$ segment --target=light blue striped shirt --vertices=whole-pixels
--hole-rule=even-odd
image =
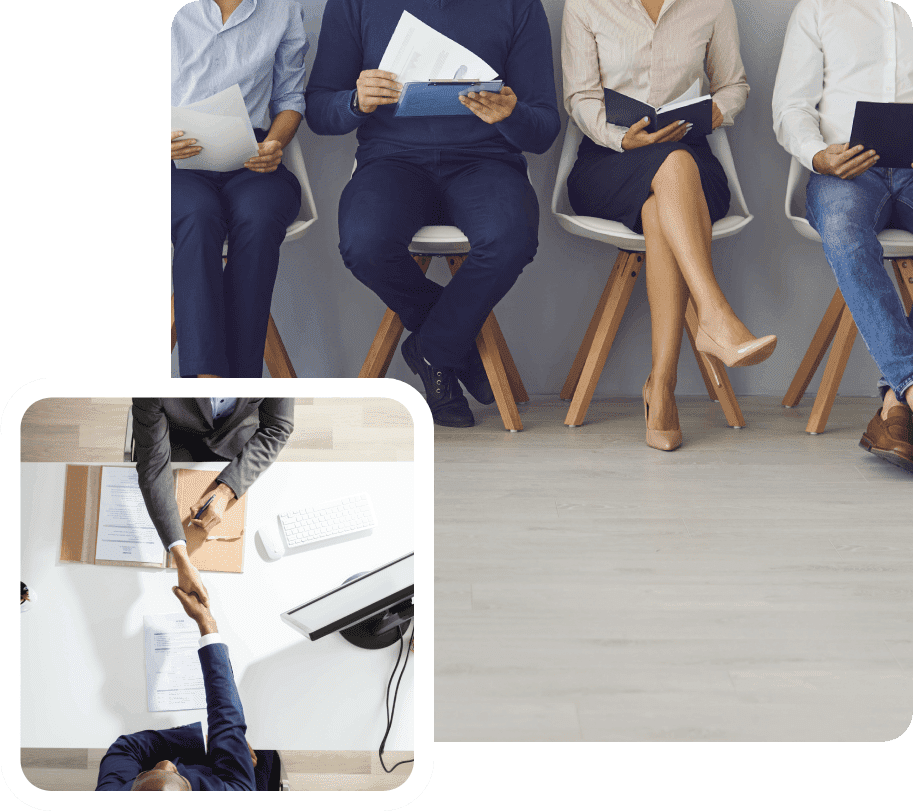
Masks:
[[[243,0],[223,26],[221,10],[214,0],[197,0],[180,9],[172,22],[172,106],[182,106],[201,101],[237,83],[245,100],[252,126],[265,129],[279,112],[289,110],[304,114],[304,57],[308,47],[303,8],[297,0]]]

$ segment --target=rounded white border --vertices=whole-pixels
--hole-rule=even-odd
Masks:
[[[8,595],[19,572],[21,543],[19,475],[22,416],[31,405],[50,397],[202,397],[246,393],[259,397],[385,397],[400,402],[413,418],[414,434],[415,529],[416,549],[416,603],[421,606],[423,628],[421,654],[414,659],[415,759],[411,776],[401,785],[389,791],[311,791],[305,802],[313,809],[355,809],[359,811],[388,811],[408,805],[423,792],[431,779],[434,762],[434,460],[434,427],[427,403],[415,389],[394,379],[305,378],[291,380],[115,378],[48,378],[27,383],[10,398],[0,419],[2,482],[0,506],[2,513],[2,578],[0,588]],[[20,768],[20,702],[19,635],[22,617],[10,601],[0,616],[3,658],[2,701],[2,747],[0,757],[5,783],[17,798],[31,807],[50,811],[72,809],[124,808],[123,792],[45,791],[30,784]],[[194,808],[248,806],[251,801],[244,792],[214,792],[170,797],[181,807],[187,801]],[[148,796],[145,792],[131,794],[130,808],[160,807],[158,794]],[[257,802],[295,803],[293,792],[271,792],[272,802],[260,794]]]

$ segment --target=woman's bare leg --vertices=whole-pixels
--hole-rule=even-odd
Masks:
[[[676,150],[667,157],[654,176],[651,188],[655,198],[660,225],[694,301],[701,326],[714,339],[723,345],[740,343],[751,340],[755,337],[733,312],[714,276],[711,254],[711,222],[700,179],[699,170],[690,154],[684,150]]]
[[[652,194],[642,207],[642,220],[646,245],[646,284],[651,316],[652,363],[648,427],[661,430],[674,430],[680,427],[674,393],[677,381],[677,369],[684,327],[684,319],[689,291],[661,225],[656,198]]]

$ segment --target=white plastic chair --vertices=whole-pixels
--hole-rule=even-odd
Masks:
[[[287,228],[283,244],[299,239],[304,233],[317,219],[317,210],[308,178],[302,151],[297,139],[293,138],[283,151],[282,163],[299,181],[301,188],[301,204],[298,216]],[[272,316],[270,314],[264,351],[264,359],[271,376],[275,378],[293,378],[297,376]],[[173,351],[177,341],[174,312],[174,297],[172,294],[171,309],[171,350]],[[229,247],[227,240],[223,247],[223,260],[227,257]]]
[[[781,404],[790,409],[798,404],[830,346],[834,340],[805,432],[816,435],[824,431],[857,334],[856,325],[840,291],[836,290],[831,302],[793,379]],[[911,310],[912,270],[912,233],[897,229],[885,229],[878,236],[886,260],[891,260],[903,303],[907,312]],[[793,156],[789,169],[785,201],[785,214],[799,234],[807,239],[822,243],[820,235],[800,212],[805,212],[806,185],[810,172]]]
[[[570,427],[582,424],[645,256],[645,238],[619,222],[575,214],[569,205],[567,179],[573,167],[583,135],[572,119],[568,120],[552,201],[552,211],[563,228],[569,233],[610,244],[620,249],[618,256],[560,395],[563,400],[572,400],[564,423]],[[686,329],[710,398],[720,403],[729,424],[735,428],[744,428],[745,422],[723,364],[716,358],[702,354],[694,347],[698,322],[697,313],[690,298],[686,313]],[[712,225],[712,240],[736,235],[752,220],[742,192],[725,132],[720,126],[708,136],[709,145],[725,170],[731,194],[731,213]]]
[[[521,379],[495,315],[491,312],[480,331],[476,341],[504,426],[508,431],[517,432],[523,428],[516,404],[529,401],[529,396]],[[446,225],[433,225],[419,228],[407,249],[422,271],[426,274],[432,257],[439,256],[446,258],[452,277],[459,270],[471,248],[466,236],[458,227]],[[402,334],[403,325],[396,313],[388,308],[381,322],[358,376],[362,378],[385,377]]]

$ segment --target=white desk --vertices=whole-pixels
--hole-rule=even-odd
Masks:
[[[248,727],[247,737],[253,747],[299,750],[377,750],[385,730],[385,691],[397,656],[398,644],[379,651],[358,649],[335,633],[314,643],[281,621],[279,614],[338,585],[352,574],[372,569],[413,550],[413,464],[409,462],[301,463],[274,463],[251,488],[248,497],[243,574],[203,572],[214,617],[227,644]],[[32,609],[22,615],[21,673],[22,677],[21,747],[107,748],[120,734],[151,728],[167,728],[206,719],[205,710],[164,713],[147,713],[143,645],[143,615],[182,611],[170,588],[177,583],[176,571],[59,562],[65,464],[22,464],[22,577],[36,597]],[[370,537],[295,553],[273,561],[266,559],[255,530],[298,503],[312,503],[362,491],[371,494],[379,525]],[[413,750],[413,657],[400,685],[394,724],[386,746],[390,750]],[[220,464],[198,464],[185,467],[221,469]]]

